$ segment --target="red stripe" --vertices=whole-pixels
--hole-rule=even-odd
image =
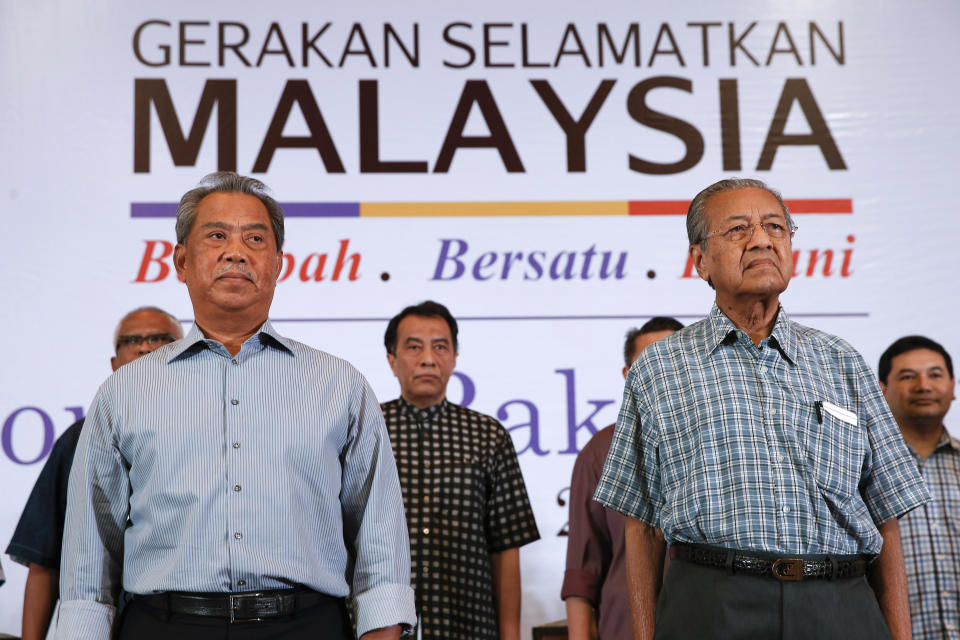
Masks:
[[[834,199],[786,199],[785,203],[792,214],[853,214],[852,198],[836,198]],[[652,200],[648,201],[628,201],[628,215],[686,215],[690,201],[665,200]]]

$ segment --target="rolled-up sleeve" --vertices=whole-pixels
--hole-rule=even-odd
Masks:
[[[350,406],[350,434],[343,453],[343,472],[341,500],[343,506],[345,538],[354,555],[352,592],[356,608],[357,634],[361,636],[368,631],[401,623],[413,626],[416,621],[414,593],[410,585],[410,556],[408,535],[397,471],[382,414],[373,392],[365,380],[360,376]]]
[[[129,478],[126,465],[116,446],[115,430],[116,422],[112,411],[108,381],[99,391],[93,402],[79,440],[70,476],[60,579],[61,605],[57,626],[56,640],[109,638],[121,585],[123,537],[129,511]]]

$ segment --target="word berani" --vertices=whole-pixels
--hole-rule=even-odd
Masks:
[[[384,160],[380,153],[379,81],[359,79],[357,98],[359,118],[359,173],[367,174],[448,173],[457,150],[483,148],[496,150],[506,172],[524,173],[524,163],[487,80],[466,80],[432,168],[427,160]],[[181,125],[173,99],[163,78],[137,78],[134,84],[134,173],[149,173],[151,160],[151,114],[154,110],[175,166],[194,166],[215,109],[217,115],[216,142],[218,170],[238,170],[238,95],[236,79],[206,79],[188,135]],[[276,152],[282,149],[316,149],[327,173],[347,172],[308,80],[290,79],[285,83],[250,172],[266,173]],[[777,150],[785,146],[810,146],[818,148],[830,170],[843,170],[847,167],[809,84],[805,78],[785,79],[754,169],[761,171],[771,170]],[[628,169],[643,174],[660,175],[681,173],[695,167],[704,156],[705,138],[693,123],[649,107],[648,96],[659,91],[693,92],[693,80],[675,76],[653,76],[636,83],[629,90],[625,106],[631,119],[641,125],[676,137],[684,147],[682,158],[672,162],[662,162],[628,153]],[[601,79],[581,114],[573,115],[547,80],[533,78],[529,83],[559,127],[565,139],[567,173],[586,172],[586,134],[617,82],[613,79]],[[723,171],[743,170],[738,79],[718,79],[720,138]],[[283,135],[295,106],[305,122],[310,135]],[[804,133],[787,133],[785,128],[795,104],[808,125]],[[466,135],[467,121],[475,106],[489,135]],[[244,122],[244,130],[258,129]]]

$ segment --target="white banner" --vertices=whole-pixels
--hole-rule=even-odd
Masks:
[[[566,497],[574,456],[594,431],[614,421],[621,394],[622,335],[654,315],[672,315],[689,324],[709,312],[713,292],[690,271],[683,215],[693,194],[721,177],[759,177],[782,191],[796,216],[795,275],[782,301],[793,319],[845,337],[873,364],[887,344],[904,334],[925,333],[959,356],[957,285],[949,270],[960,226],[948,193],[956,172],[958,82],[950,67],[960,54],[956,35],[960,6],[943,0],[896,4],[820,2],[661,3],[486,2],[477,4],[253,2],[77,3],[61,1],[0,6],[0,141],[0,171],[8,246],[0,255],[8,358],[2,372],[0,541],[6,545],[52,442],[85,409],[108,372],[113,328],[126,310],[156,304],[189,322],[190,299],[171,271],[174,203],[204,175],[219,168],[257,176],[271,186],[288,211],[285,271],[271,313],[278,331],[348,359],[367,375],[382,401],[399,395],[381,344],[387,319],[406,305],[430,298],[448,305],[461,322],[461,350],[450,398],[499,418],[514,437],[543,540],[522,549],[524,628],[565,617],[559,595],[565,552]],[[18,633],[25,570],[4,558],[8,583],[0,592],[0,631]]]

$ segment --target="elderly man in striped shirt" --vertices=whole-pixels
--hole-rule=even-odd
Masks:
[[[324,638],[345,640],[350,632],[343,597],[352,594],[362,640],[394,640],[415,623],[413,590],[409,587],[409,549],[398,477],[378,401],[364,378],[347,362],[280,335],[267,319],[282,263],[283,211],[261,182],[228,171],[210,175],[180,200],[174,261],[179,279],[188,286],[196,323],[186,337],[120,368],[100,388],[86,419],[71,473],[61,574],[61,607],[57,639],[109,639],[113,630],[119,639]],[[120,586],[134,595],[119,621],[114,621]]]
[[[856,639],[909,638],[910,628],[897,519],[929,498],[875,380],[861,356],[843,340],[790,321],[779,302],[793,272],[791,241],[795,228],[780,195],[758,180],[722,180],[696,195],[686,216],[690,254],[699,276],[715,289],[717,299],[708,317],[648,347],[630,369],[613,441],[596,494],[597,501],[628,516],[625,534],[628,588],[636,639],[781,638]],[[672,561],[661,586],[664,538]]]

